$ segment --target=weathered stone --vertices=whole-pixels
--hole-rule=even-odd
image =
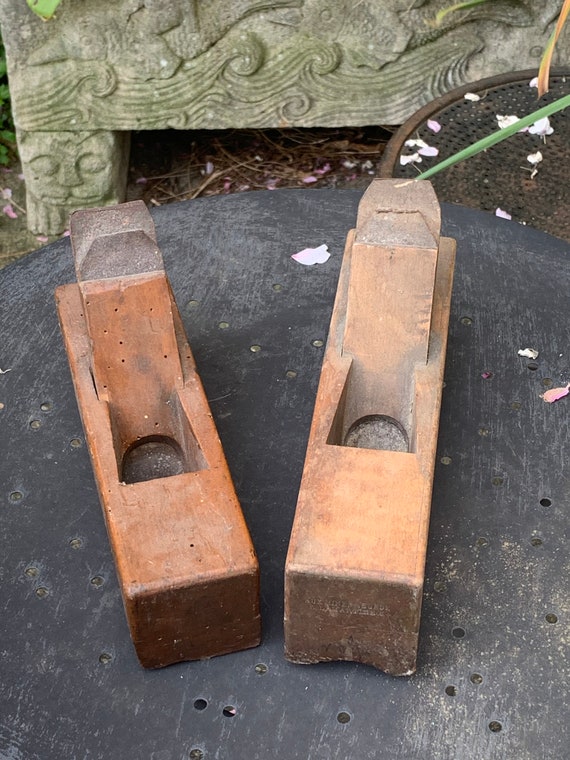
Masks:
[[[536,65],[560,7],[558,0],[497,0],[448,15],[439,27],[434,24],[435,13],[450,0],[241,0],[63,0],[54,19],[45,24],[20,0],[0,0],[0,17],[7,54],[14,113],[19,133],[50,157],[59,153],[59,133],[70,135],[62,162],[69,162],[87,187],[50,197],[48,162],[35,161],[34,172],[23,158],[29,189],[30,222],[37,231],[54,233],[65,227],[67,213],[80,205],[100,205],[119,201],[126,163],[116,160],[122,143],[117,133],[134,129],[258,128],[399,124],[426,102],[465,82]],[[101,179],[94,171],[78,171],[81,136],[71,137],[74,132],[85,134],[107,132],[114,147],[101,147],[105,164],[112,154],[114,179],[104,165]],[[560,57],[570,46],[566,37],[558,47]]]
[[[37,233],[57,234],[65,229],[73,211],[86,207],[119,203],[124,200],[126,186],[130,132],[86,131],[58,131],[50,132],[17,130],[18,145],[26,187],[26,198],[28,226],[31,231]]]

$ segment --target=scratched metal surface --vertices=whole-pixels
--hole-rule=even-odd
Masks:
[[[428,557],[418,673],[399,680],[358,664],[292,665],[283,660],[282,574],[323,350],[346,231],[354,224],[359,192],[294,190],[214,198],[169,205],[154,212],[160,244],[260,560],[262,576],[263,645],[253,651],[146,672],[139,667],[132,648],[54,308],[54,286],[74,280],[68,240],[53,244],[1,271],[0,442],[0,759],[5,760],[125,760],[265,760],[270,757],[305,760],[426,760],[570,758],[568,720],[569,525],[568,400],[548,406],[539,397],[546,387],[570,381],[568,341],[569,244],[478,211],[444,206],[445,232],[459,241]],[[326,242],[333,254],[328,263],[308,268],[291,261],[290,253]],[[528,345],[541,351],[535,363],[516,355]]]

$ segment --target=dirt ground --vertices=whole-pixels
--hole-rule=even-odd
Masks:
[[[391,135],[388,129],[381,127],[315,129],[198,131],[180,132],[174,131],[140,132],[132,134],[127,200],[143,199],[149,206],[157,206],[176,201],[211,195],[253,191],[268,191],[284,188],[365,188],[377,173],[377,169],[385,146]],[[11,213],[0,213],[0,268],[5,265],[55,239],[35,235],[27,231],[25,209],[25,187],[18,161],[14,160],[11,165],[0,169],[0,193],[4,199],[0,208],[11,205]]]

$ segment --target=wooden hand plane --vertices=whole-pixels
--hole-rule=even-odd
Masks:
[[[426,181],[375,180],[363,196],[358,212],[356,228],[348,235],[324,358],[285,571],[285,647],[287,659],[300,663],[336,660],[365,662],[394,675],[409,675],[415,670],[430,510],[456,243],[440,236],[440,209],[432,186]]]
[[[55,297],[77,398],[114,557],[130,631],[141,665],[157,668],[178,661],[204,658],[255,646],[260,642],[259,587],[258,563],[174,298],[165,273],[152,219],[142,201],[117,206],[77,211],[71,216],[71,235],[78,283],[58,287]]]

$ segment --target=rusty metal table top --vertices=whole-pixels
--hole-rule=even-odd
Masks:
[[[53,243],[0,272],[0,423],[2,431],[0,466],[0,759],[5,760],[125,760],[264,760],[271,756],[293,759],[536,760],[543,757],[569,758],[568,588],[569,420],[567,398],[548,405],[539,396],[546,388],[570,382],[567,321],[570,262],[568,243],[482,212],[444,205],[444,234],[457,238],[458,252],[428,554],[418,673],[398,680],[359,664],[294,665],[283,660],[283,569],[323,351],[346,233],[354,225],[359,191],[293,190],[228,196],[172,204],[153,211],[159,242],[260,562],[262,581],[263,644],[255,650],[151,671],[140,669],[131,643],[56,316],[53,294],[55,286],[75,279],[68,240]],[[326,264],[305,268],[289,258],[295,251],[327,242],[332,255]],[[527,346],[540,351],[534,362],[516,353]]]

